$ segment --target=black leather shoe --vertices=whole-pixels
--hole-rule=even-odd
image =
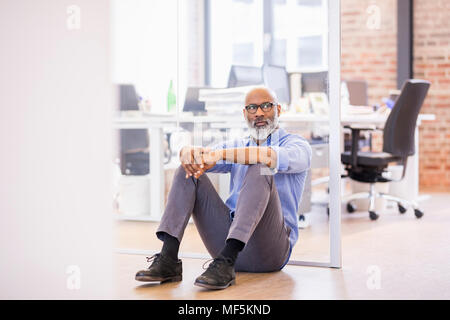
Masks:
[[[176,261],[159,253],[147,258],[147,262],[153,261],[153,262],[148,269],[139,271],[136,274],[135,279],[138,281],[151,281],[170,282],[182,281],[182,263],[180,259]]]
[[[219,258],[215,258],[204,273],[196,279],[194,284],[208,289],[224,289],[233,284],[235,284],[235,273],[234,266],[230,259],[228,259],[222,256],[217,257]]]

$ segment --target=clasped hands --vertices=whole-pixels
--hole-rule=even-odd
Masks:
[[[210,148],[186,146],[181,149],[180,154],[180,162],[186,173],[186,178],[193,176],[196,178],[198,178],[207,170],[211,168],[215,165],[217,161],[221,159],[221,154],[217,151],[212,151]]]

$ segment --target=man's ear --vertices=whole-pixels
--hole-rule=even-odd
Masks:
[[[277,106],[278,115],[280,115],[281,110],[281,106],[279,103]]]

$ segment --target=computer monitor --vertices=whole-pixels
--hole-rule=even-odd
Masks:
[[[285,68],[286,67],[265,65],[263,67],[263,73],[264,85],[272,90],[277,94],[278,102],[283,103],[290,104],[290,93],[289,76]]]
[[[135,86],[131,84],[119,84],[120,109],[120,110],[124,111],[129,110],[139,110],[139,101],[137,93],[135,89]]]
[[[367,81],[363,80],[346,80],[345,83],[346,83],[349,94],[349,100],[350,105],[357,106],[367,106],[368,104],[368,86]]]
[[[255,85],[259,85],[264,83],[262,73],[261,67],[247,66],[243,66],[233,65],[230,70],[228,82],[228,88],[244,86]]]
[[[200,87],[188,87],[186,93],[183,109],[184,112],[193,112],[194,114],[203,113],[205,112],[205,102],[201,101],[199,101],[199,90],[204,88]]]
[[[313,92],[323,92],[328,94],[328,74],[327,70],[322,72],[315,72],[301,73],[301,84],[302,92],[303,94]]]
[[[119,155],[122,175],[145,175],[149,173],[149,152],[135,151],[147,149],[149,145],[147,129],[119,129]],[[119,107],[121,111],[139,110],[139,100],[134,84],[118,84],[119,96]]]

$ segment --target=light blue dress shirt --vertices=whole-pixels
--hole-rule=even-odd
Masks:
[[[306,139],[298,135],[287,133],[284,129],[280,128],[271,134],[265,142],[259,146],[270,146],[277,154],[277,165],[275,170],[270,171],[276,175],[273,176],[280,200],[285,223],[291,230],[289,236],[290,248],[289,257],[294,246],[298,239],[298,219],[297,212],[303,191],[307,173],[310,167],[312,150]],[[206,172],[227,173],[231,173],[230,188],[230,195],[226,202],[226,204],[230,210],[231,219],[233,218],[238,197],[248,166],[224,161],[218,161],[215,166]],[[243,139],[233,140],[222,143],[211,148],[215,150],[220,149],[248,147],[257,145],[252,138],[248,137]]]

